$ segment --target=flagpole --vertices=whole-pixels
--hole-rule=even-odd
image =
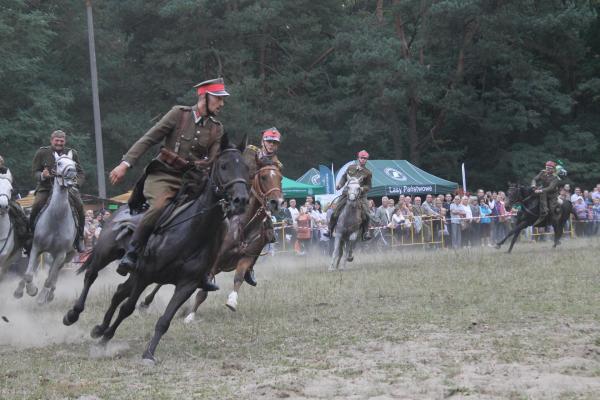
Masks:
[[[466,181],[466,176],[465,163],[462,163],[462,177],[463,187],[463,191],[466,195],[467,192]]]

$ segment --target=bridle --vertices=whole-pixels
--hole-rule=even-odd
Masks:
[[[225,184],[219,182],[218,177],[215,172],[217,170],[216,163],[213,163],[210,174],[209,179],[213,188],[214,193],[219,197],[224,198],[228,198],[227,190],[232,186],[237,183],[242,183],[248,185],[247,181],[243,178],[237,178],[225,183]],[[240,150],[236,148],[228,148],[221,151],[221,155],[227,152],[235,151],[241,154]]]
[[[8,176],[0,176],[0,179],[8,181],[10,186],[10,189],[8,194],[4,193],[0,193],[0,198],[4,197],[7,199],[7,203],[11,202],[10,201],[11,196],[12,192],[12,179]]]
[[[63,173],[59,173],[55,172],[51,175],[55,178],[59,180],[59,185],[65,187],[69,185],[65,185],[65,180],[75,181],[77,174],[75,164],[76,164],[74,160],[66,155],[62,155],[56,159],[56,165],[62,159],[66,159],[71,161],[74,165],[69,165],[63,168]],[[64,173],[65,169],[68,173]]]
[[[282,189],[279,187],[274,187],[266,191],[264,191],[261,185],[260,180],[260,173],[264,171],[273,171],[276,175],[280,177],[282,176],[279,168],[273,165],[267,165],[259,169],[255,174],[251,188],[251,193],[257,198],[260,203],[262,207],[265,207],[269,195],[274,192],[278,192],[282,198]]]

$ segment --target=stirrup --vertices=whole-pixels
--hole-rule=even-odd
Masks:
[[[218,291],[220,288],[216,284],[216,280],[214,276],[210,281],[206,276],[201,287],[203,291],[207,292],[212,291]]]

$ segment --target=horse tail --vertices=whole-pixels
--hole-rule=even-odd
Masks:
[[[90,254],[82,265],[77,269],[76,274],[79,275],[87,270],[87,268],[91,265],[94,255],[92,250],[92,254]]]

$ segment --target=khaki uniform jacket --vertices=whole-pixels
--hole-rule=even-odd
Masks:
[[[196,120],[194,112],[197,112],[197,106],[175,106],[138,140],[122,158],[133,167],[138,160],[143,155],[153,146],[162,142],[166,148],[176,153],[181,157],[191,162],[201,160],[206,157],[210,160],[214,160],[218,154],[223,133],[223,127],[221,123],[212,117],[203,117]],[[163,163],[165,171],[180,175],[181,173]]]
[[[282,172],[283,168],[283,164],[279,160],[276,154],[268,155],[264,153],[262,149],[256,146],[252,145],[248,145],[245,150],[243,155],[246,163],[249,168],[251,178],[257,172],[258,168],[257,164],[260,159],[266,158],[273,162]]]
[[[350,178],[354,178],[361,179],[361,197],[366,198],[368,192],[371,188],[372,184],[372,174],[370,170],[366,168],[361,168],[356,164],[349,166],[346,172],[342,177],[340,181],[339,186],[343,186]]]
[[[54,152],[50,146],[44,146],[39,149],[34,156],[32,164],[32,174],[37,183],[36,192],[43,191],[50,191],[53,184],[53,180],[49,178],[42,181],[41,174],[45,167],[52,171],[56,169],[54,154]],[[83,184],[85,177],[84,171],[81,166],[77,151],[68,147],[64,147],[63,151],[59,155],[67,154],[70,150],[72,153],[73,159],[76,163],[77,173],[77,186],[79,187]]]
[[[550,199],[550,197],[557,197],[559,193],[558,186],[560,182],[559,178],[552,174],[548,174],[544,169],[533,178],[532,182],[532,186],[541,186],[543,193],[548,195]]]

